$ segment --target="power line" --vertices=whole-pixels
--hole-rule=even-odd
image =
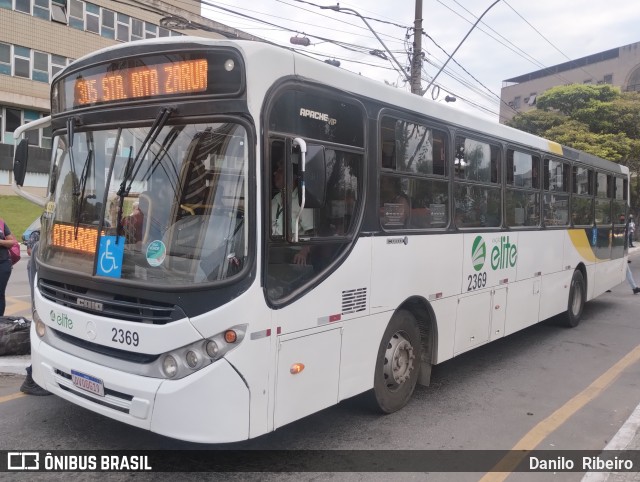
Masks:
[[[550,41],[537,29],[525,18],[518,12],[505,0],[502,1],[517,15],[550,45],[568,60],[573,60],[563,52]],[[582,67],[579,68],[588,75],[593,77],[593,75]]]

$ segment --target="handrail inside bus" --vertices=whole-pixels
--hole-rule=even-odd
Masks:
[[[299,145],[301,152],[300,180],[301,198],[300,208],[297,215],[295,222],[294,229],[294,242],[298,242],[299,235],[298,228],[298,223],[305,205],[305,196],[306,196],[304,175],[305,169],[306,142],[301,138],[296,137],[293,141],[293,145]]]

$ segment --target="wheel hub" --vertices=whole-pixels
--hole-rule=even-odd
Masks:
[[[410,378],[411,372],[414,368],[414,361],[415,359],[414,350],[410,342],[405,338],[401,332],[397,332],[390,339],[385,353],[384,368],[383,374],[388,388],[393,389],[397,388]]]

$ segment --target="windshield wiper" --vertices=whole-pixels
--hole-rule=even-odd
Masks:
[[[116,227],[116,236],[118,237],[122,230],[122,215],[124,200],[129,194],[133,183],[142,164],[141,160],[144,158],[172,113],[173,109],[169,108],[162,108],[155,120],[132,162],[133,145],[130,148],[129,155],[120,187],[117,193],[119,200]]]
[[[72,195],[77,197],[79,194],[77,183],[77,176],[75,166],[75,162],[73,150],[74,139],[75,129],[75,119],[76,118],[72,117],[67,120],[67,131],[69,150],[69,154],[70,168],[72,176]]]
[[[83,168],[80,180],[80,198],[78,204],[78,212],[76,218],[74,229],[74,236],[76,240],[77,238],[78,230],[86,199],[85,195],[87,179],[91,172],[91,168],[93,161],[93,150],[90,146],[89,136],[87,136],[88,151]]]

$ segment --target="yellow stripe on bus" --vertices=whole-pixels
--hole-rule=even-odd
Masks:
[[[569,229],[568,232],[572,243],[580,255],[586,260],[592,262],[596,262],[597,259],[588,239],[586,233],[584,229]]]
[[[550,152],[560,155],[563,155],[563,150],[561,144],[552,141],[548,141],[548,147]]]

